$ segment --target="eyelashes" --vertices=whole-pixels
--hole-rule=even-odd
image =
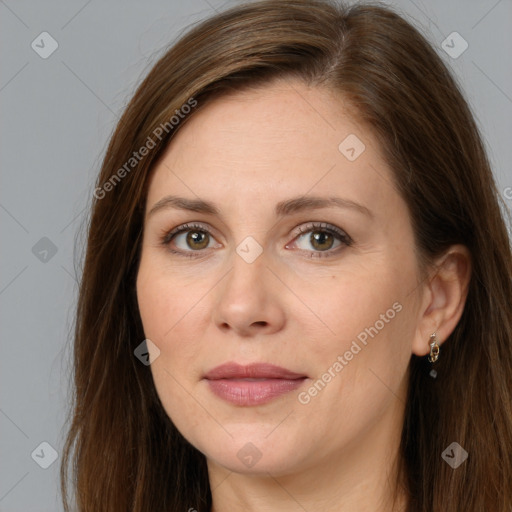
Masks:
[[[211,231],[204,225],[196,223],[187,223],[176,227],[170,231],[163,234],[160,239],[160,244],[166,247],[169,252],[180,256],[192,258],[199,258],[205,256],[210,242],[213,237]],[[293,240],[286,245],[286,249],[295,244],[309,233],[311,233],[307,244],[323,244],[332,240],[332,242],[338,241],[340,244],[337,249],[332,250],[330,246],[327,250],[317,250],[299,249],[299,252],[309,252],[311,258],[320,257],[330,257],[338,255],[343,247],[347,247],[353,244],[351,237],[338,227],[327,223],[312,222],[298,227],[292,236],[294,236]],[[198,242],[201,247],[194,249],[175,249],[170,246],[181,234],[188,234],[185,238],[186,246],[190,243],[194,244]],[[204,245],[205,239],[207,243],[206,248]]]
[[[291,243],[295,244],[297,239],[305,237],[308,233],[312,234],[321,235],[320,237],[316,236],[306,239],[308,243],[317,242],[323,243],[321,242],[325,240],[325,233],[334,240],[338,240],[341,244],[337,247],[349,246],[353,243],[352,239],[343,231],[335,226],[325,223],[312,222],[304,226],[300,226],[297,228],[298,234]],[[330,247],[328,250],[311,251],[311,257],[329,257],[339,253],[339,249],[332,251]],[[308,251],[308,249],[300,249],[303,250]]]

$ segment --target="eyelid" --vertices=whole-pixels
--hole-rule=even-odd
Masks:
[[[353,241],[349,235],[344,231],[334,225],[324,222],[312,221],[306,224],[306,229],[303,230],[304,224],[300,225],[297,229],[297,233],[294,239],[303,234],[314,231],[314,230],[323,231],[323,230],[332,232],[338,236],[341,240],[348,244],[352,243]]]
[[[212,234],[212,229],[205,224],[198,222],[188,222],[178,226],[170,231],[164,230],[163,232],[162,243],[166,244],[170,243],[171,240],[175,235],[194,229],[206,232],[209,234]]]

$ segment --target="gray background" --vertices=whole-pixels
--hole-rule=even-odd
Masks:
[[[2,231],[0,288],[1,340],[2,344],[0,402],[0,512],[61,511],[58,475],[63,438],[71,354],[70,335],[77,292],[76,265],[82,251],[73,252],[83,238],[83,224],[95,180],[110,135],[121,112],[143,76],[170,43],[191,24],[236,1],[190,0],[185,4],[176,0],[126,1],[117,0],[29,1],[0,0],[1,73],[0,77],[2,185],[0,195],[0,219]],[[512,20],[512,0],[399,1],[393,3],[429,38],[459,78],[483,132],[500,190],[509,208],[512,204],[511,140],[512,128],[512,37],[509,24]],[[45,30],[58,42],[58,49],[44,60],[30,45]],[[441,44],[455,30],[469,43],[466,51],[456,58],[448,56]],[[59,456],[46,470],[38,464],[51,462],[50,450],[41,442],[48,442]],[[460,49],[460,42],[454,41],[455,50]]]

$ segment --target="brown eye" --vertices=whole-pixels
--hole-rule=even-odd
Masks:
[[[310,238],[310,242],[312,246],[321,251],[330,249],[333,245],[334,239],[333,235],[327,232],[323,231],[315,231],[311,233]]]
[[[298,228],[300,234],[292,244],[300,249],[311,253],[311,257],[324,257],[333,255],[338,253],[337,249],[341,246],[350,246],[352,243],[352,239],[340,229],[325,223],[313,223],[304,227],[309,229]],[[303,242],[305,239],[306,243]]]
[[[167,245],[172,245],[181,251],[185,252],[198,251],[207,248],[211,240],[210,234],[203,230],[182,228],[182,229],[167,236],[164,242]]]
[[[181,254],[185,256],[198,256],[207,252],[203,250],[209,247],[214,240],[207,227],[197,224],[183,224],[170,231],[162,237],[161,242],[171,252],[175,254]]]
[[[188,247],[194,250],[198,250],[203,249],[207,247],[209,242],[209,234],[205,232],[201,231],[191,231],[193,230],[185,232],[187,233],[186,239],[186,243]]]

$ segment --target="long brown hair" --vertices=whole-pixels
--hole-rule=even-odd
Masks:
[[[119,122],[108,147],[94,195],[76,317],[74,348],[74,385],[70,423],[61,465],[61,485],[65,510],[70,511],[68,465],[72,462],[72,490],[80,512],[211,510],[211,497],[205,457],[182,437],[164,411],[155,390],[149,368],[134,357],[134,350],[144,339],[135,292],[148,179],[158,157],[188,119],[221,94],[280,78],[298,78],[310,86],[324,86],[341,95],[376,133],[399,190],[409,208],[420,266],[425,269],[452,244],[465,244],[472,256],[472,274],[464,312],[454,331],[444,344],[435,379],[430,377],[425,358],[411,356],[408,397],[399,456],[411,512],[511,512],[512,506],[512,254],[498,193],[477,126],[459,88],[442,61],[420,32],[389,8],[376,5],[342,6],[327,0],[270,0],[240,5],[220,13],[192,28],[160,58],[138,89]],[[470,454],[460,468],[452,469],[440,455],[455,440]],[[150,149],[140,159],[133,156],[143,145]],[[179,123],[169,122],[179,111]]]

